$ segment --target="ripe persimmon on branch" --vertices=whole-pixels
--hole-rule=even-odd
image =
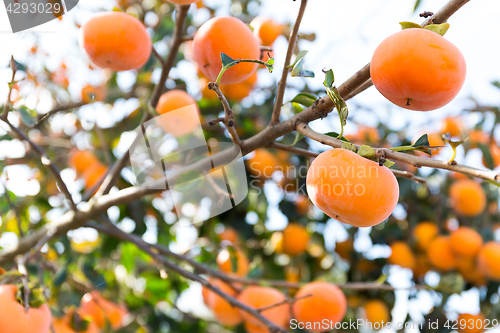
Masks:
[[[153,53],[160,65],[158,83],[150,85],[151,95],[141,107],[140,130],[144,131],[145,123],[156,116],[197,103],[184,91],[176,90],[165,91],[170,73],[175,64],[182,43],[192,41],[191,51],[200,71],[209,81],[207,88],[214,92],[225,114],[208,122],[211,127],[221,122],[227,131],[226,136],[232,140],[234,147],[200,159],[136,186],[122,185],[127,180],[124,171],[130,160],[129,151],[118,158],[110,168],[100,165],[105,171],[86,188],[89,198],[76,205],[58,169],[45,152],[19,127],[9,120],[11,85],[2,118],[14,136],[26,142],[39,156],[43,165],[49,168],[69,206],[62,214],[41,225],[24,231],[18,211],[15,216],[21,237],[16,245],[0,250],[0,265],[17,262],[24,289],[24,307],[29,312],[28,265],[49,241],[81,227],[92,228],[100,234],[134,245],[160,268],[162,279],[164,270],[175,273],[184,279],[200,283],[209,294],[207,303],[223,300],[244,324],[273,332],[286,332],[285,325],[290,312],[297,318],[308,318],[308,310],[319,321],[318,299],[331,298],[336,302],[337,313],[329,314],[336,323],[342,319],[347,307],[345,297],[341,291],[396,291],[395,287],[385,283],[385,276],[374,282],[348,282],[337,285],[325,282],[304,283],[299,281],[271,280],[245,277],[249,265],[246,258],[240,258],[236,242],[224,249],[227,258],[216,260],[219,270],[200,263],[188,254],[179,254],[165,246],[150,243],[140,236],[123,231],[105,216],[110,207],[129,205],[143,197],[173,190],[168,184],[170,179],[181,178],[190,172],[206,174],[235,160],[240,154],[247,155],[261,148],[270,148],[314,159],[308,171],[306,184],[311,200],[324,215],[356,227],[372,227],[387,219],[395,209],[399,198],[399,185],[395,177],[408,178],[424,185],[427,180],[408,171],[388,169],[394,161],[419,168],[424,167],[447,170],[500,184],[500,176],[497,172],[482,170],[456,163],[453,158],[447,161],[413,155],[414,150],[428,152],[432,147],[424,135],[413,145],[390,148],[351,143],[342,135],[347,116],[347,101],[374,84],[380,92],[395,104],[405,108],[423,111],[440,107],[454,98],[463,83],[465,69],[460,53],[434,31],[447,30],[441,25],[469,0],[452,0],[421,25],[409,24],[418,29],[408,29],[389,37],[392,41],[400,38],[418,41],[425,36],[439,43],[447,43],[450,66],[456,73],[442,75],[453,88],[439,93],[437,100],[420,101],[409,92],[393,91],[393,84],[379,74],[388,64],[397,70],[397,63],[387,58],[398,52],[390,44],[383,42],[374,55],[372,63],[365,66],[337,88],[332,71],[326,71],[325,87],[328,95],[318,99],[309,94],[302,110],[280,122],[288,75],[307,72],[300,67],[305,53],[297,53],[295,64],[291,64],[299,37],[300,26],[308,1],[301,0],[297,18],[290,33],[288,48],[271,115],[269,125],[246,138],[237,131],[243,126],[237,123],[238,109],[231,106],[231,99],[225,96],[224,85],[239,83],[251,77],[258,64],[272,68],[275,60],[269,55],[268,61],[258,60],[268,45],[260,46],[251,30],[237,18],[213,18],[201,26],[194,38],[183,34],[192,0],[169,0],[176,3],[175,23],[168,55],[164,60],[152,45],[147,30],[139,20],[120,11],[94,16],[82,29],[81,45],[94,64],[117,71],[137,69],[145,65]],[[320,193],[328,186],[343,185],[339,180],[313,174],[326,166],[348,167],[351,162],[366,169],[375,168],[381,184],[369,179],[363,186],[363,191],[369,191],[366,201],[374,204],[370,209],[352,204],[354,196],[331,200],[331,193]],[[110,22],[130,30],[127,38],[141,47],[131,48],[119,58],[110,45],[108,52],[96,52],[88,32],[110,26]],[[320,134],[309,126],[309,122],[326,117],[337,108],[342,128],[339,134]],[[480,235],[473,253],[485,267],[491,263],[496,244],[490,244],[479,254],[483,241]],[[329,150],[321,154],[294,146],[303,137],[339,149]],[[54,114],[89,104],[83,102],[56,107],[40,118],[31,128],[38,128]],[[249,37],[250,43],[240,43],[233,59],[224,53],[224,47],[235,36]],[[222,188],[209,176],[213,192],[234,204],[235,194]],[[447,248],[453,256],[453,241],[440,237],[430,248]],[[286,145],[279,138],[294,132],[298,133],[294,144]],[[296,297],[286,297],[281,291],[270,288],[300,289]],[[253,294],[269,296],[272,302],[263,305]],[[228,32],[229,38],[214,37],[213,29]],[[401,266],[414,269],[416,258],[410,258],[409,263],[397,263]],[[433,289],[425,285],[413,284],[408,289],[416,290]],[[436,260],[432,265],[445,271],[449,267]],[[479,212],[484,210],[486,201],[479,192],[480,205]],[[431,80],[436,91],[445,81]],[[106,133],[96,127],[98,138],[102,141]],[[400,52],[428,52],[417,47]],[[434,290],[447,292],[456,289],[439,286]],[[466,209],[459,213],[465,216],[476,216]],[[10,210],[17,210],[6,193]],[[138,134],[131,146],[137,145],[142,138]],[[487,277],[495,278],[496,271],[490,270]],[[108,38],[115,37],[111,31],[104,29]],[[395,80],[408,79],[402,75],[395,75]],[[12,85],[17,70],[13,64]],[[308,237],[302,235],[302,243],[310,241]],[[107,160],[111,163],[111,153],[106,151]],[[395,265],[398,260],[392,257],[388,260]],[[279,246],[286,248],[284,237]],[[460,197],[460,187],[453,196]],[[380,195],[382,186],[388,192]],[[475,183],[477,193],[482,187]],[[305,252],[305,246],[298,252]],[[177,107],[171,109],[169,103]]]

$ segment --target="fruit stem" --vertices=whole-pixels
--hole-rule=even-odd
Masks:
[[[222,67],[221,71],[220,71],[216,80],[217,85],[218,84],[219,86],[223,75],[227,70],[236,65],[240,63],[255,63],[260,64],[264,66],[270,70],[272,73],[273,67],[273,66],[266,62],[260,61],[261,60],[245,59],[237,59]]]

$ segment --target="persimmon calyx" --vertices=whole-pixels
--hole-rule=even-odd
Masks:
[[[87,332],[89,328],[91,321],[92,320],[87,317],[83,317],[79,315],[76,311],[73,311],[70,315],[70,327],[76,332]]]
[[[424,27],[416,23],[405,21],[403,22],[399,22],[403,30],[405,29],[414,28],[419,28],[429,30],[437,33],[441,35],[442,37],[447,32],[450,26],[450,23],[434,24],[428,25]]]
[[[28,304],[30,308],[38,308],[44,304],[45,303],[45,299],[42,288],[30,288],[29,299]],[[24,307],[25,307],[25,300],[24,302],[25,297],[24,288],[22,284],[18,284],[17,288],[16,297],[16,301]]]

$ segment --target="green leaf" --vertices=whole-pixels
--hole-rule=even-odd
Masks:
[[[494,81],[493,80],[492,85],[500,89],[500,81]]]
[[[350,141],[346,138],[343,136],[340,137],[340,134],[336,132],[327,132],[329,133],[325,133],[325,135],[339,139],[345,142],[350,143]]]
[[[416,23],[405,21],[402,22],[399,22],[399,23],[404,31],[404,29],[415,28],[423,28],[422,26]]]
[[[307,70],[303,69],[304,61],[304,59],[301,59],[294,67],[292,70],[291,75],[293,77],[305,77],[314,78],[315,76],[314,72]]]
[[[36,122],[36,111],[31,110],[26,107],[27,106],[22,106],[17,110],[19,113],[24,124],[25,124],[28,126],[33,126]]]
[[[304,70],[303,68],[304,62],[304,58],[308,51],[304,50],[298,53],[293,64],[289,65],[289,68],[292,68],[291,76],[294,77],[309,77],[314,78],[314,74],[312,71]]]
[[[495,168],[494,161],[490,150],[488,146],[484,144],[478,143],[478,147],[479,147],[483,154],[484,163],[486,167],[492,170]]]
[[[341,148],[344,149],[352,151],[356,153],[357,151],[357,149],[355,145],[351,143],[346,142],[342,142]]]
[[[26,72],[27,67],[23,64],[15,60],[14,60],[17,70],[23,71]]]
[[[487,182],[499,187],[500,187],[500,182],[497,182],[493,180],[487,179],[485,179]]]
[[[325,78],[324,85],[326,88],[330,88],[332,87],[335,80],[334,75],[334,73],[332,69],[331,69],[326,72],[325,73]]]
[[[238,271],[238,259],[236,249],[232,246],[228,246],[227,248],[230,255],[231,267],[231,271],[234,273]]]
[[[435,32],[441,35],[442,37],[447,32],[450,26],[450,24],[448,23],[445,23],[441,24],[433,24],[429,25],[424,28],[425,29]]]
[[[293,143],[290,145],[292,146],[296,145],[304,136],[303,134],[297,131],[296,134],[295,139]]]
[[[57,287],[61,285],[66,281],[68,273],[68,270],[66,266],[62,266],[56,273],[53,278],[52,280],[53,285]]]
[[[298,53],[295,59],[294,63],[288,66],[290,68],[294,68],[298,63],[298,62],[302,60],[308,52],[307,50],[303,50]]]
[[[342,127],[346,125],[346,123],[348,115],[348,108],[345,101],[344,100],[341,96],[337,88],[333,87],[334,88],[327,88],[327,93],[330,98],[334,104],[336,108],[340,118]]]
[[[416,140],[416,142],[411,146],[414,147],[430,147],[430,144],[428,140],[428,135],[426,134],[424,134]]]
[[[375,149],[367,145],[361,145],[358,150],[357,153],[357,154],[361,156],[370,159],[372,159],[376,158],[376,153]]]
[[[415,13],[420,5],[421,4],[421,0],[417,0],[415,3],[413,11],[413,13]]]
[[[383,164],[384,166],[388,168],[392,167],[395,163],[395,162],[388,160],[386,160]]]
[[[301,104],[293,102],[292,103],[292,110],[293,114],[297,114],[303,111],[304,109],[301,105]]]
[[[294,97],[291,101],[293,103],[297,103],[305,106],[308,107],[312,106],[313,104],[317,99],[314,95],[307,93],[300,93]]]
[[[236,60],[233,59],[226,54],[225,53],[221,53],[221,59],[223,68],[224,67],[228,67],[236,63]]]

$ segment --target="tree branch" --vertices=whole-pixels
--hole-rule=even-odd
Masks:
[[[125,204],[144,196],[162,191],[147,185],[165,184],[165,179],[160,179],[150,184],[126,188],[110,195],[102,195],[83,205],[78,213],[68,212],[47,224],[33,231],[28,235],[22,238],[16,246],[8,250],[0,250],[0,264],[11,261],[16,255],[28,251],[50,229],[55,228],[55,234],[58,235],[79,227],[87,221],[100,215],[112,206]],[[333,104],[329,97],[325,96],[303,111],[287,120],[268,127],[259,133],[248,139],[243,141],[242,153],[245,155],[258,148],[264,147],[270,142],[282,136],[295,130],[298,123],[307,123],[323,117],[333,110]],[[369,66],[364,67],[338,88],[341,95],[345,99],[349,92],[359,88],[369,77]],[[439,164],[439,168],[451,170],[471,175],[479,178],[496,179],[497,173],[461,166],[447,166],[441,167],[444,162],[423,158],[418,158],[427,161]],[[208,159],[219,162],[215,166],[230,162],[235,157],[235,153],[230,150],[226,150],[213,155]],[[172,173],[173,178],[184,172],[192,170],[206,163],[205,159]],[[395,159],[392,154],[398,154],[404,163],[418,157],[389,151],[387,158]],[[469,2],[465,0],[452,0],[444,8],[451,8]],[[442,20],[447,19],[454,12],[441,10],[437,13],[447,13],[437,16]]]
[[[222,122],[225,124],[233,142],[237,145],[241,147],[242,143],[234,127],[234,113],[229,104],[226,98],[220,89],[219,85],[214,82],[208,82],[208,88],[216,93],[218,98],[222,104],[224,109],[225,115],[224,119],[220,121],[217,118],[217,122]],[[212,122],[209,124],[212,125]]]
[[[301,3],[298,15],[293,27],[289,40],[288,48],[285,60],[281,79],[279,83],[276,99],[273,111],[270,125],[272,126],[279,122],[280,115],[283,102],[284,95],[286,87],[286,83],[289,71],[290,71],[289,67],[294,51],[297,41],[298,36],[298,32],[307,4],[308,0],[301,0]]]
[[[155,252],[153,246],[147,243],[142,240],[138,241],[137,237],[124,232],[111,223],[107,223],[107,227],[114,229],[114,235],[119,237],[122,240],[130,242],[134,244],[143,251],[151,256],[156,261],[168,269],[175,272],[184,277],[190,280],[199,282],[206,288],[217,294],[231,305],[244,311],[253,316],[264,324],[268,328],[270,332],[281,332],[286,333],[287,331],[282,328],[277,326],[268,319],[260,314],[260,311],[252,308],[240,302],[236,299],[223,292],[218,288],[214,286],[207,280],[193,273],[183,269]]]
[[[150,104],[152,108],[156,108],[161,95],[162,95],[164,87],[171,69],[173,66],[178,53],[179,48],[183,41],[182,34],[183,27],[190,7],[190,5],[176,5],[176,17],[175,26],[173,34],[172,43],[167,59],[163,63],[162,70],[159,82],[156,86],[151,99]]]
[[[56,113],[70,110],[78,108],[88,104],[90,104],[90,102],[86,102],[82,101],[83,102],[74,103],[66,105],[62,105],[54,108],[41,116],[35,124],[29,127],[30,128],[36,128],[40,126],[44,121]]]
[[[66,185],[62,179],[58,168],[54,164],[47,156],[45,152],[37,145],[32,141],[20,130],[16,127],[7,119],[2,120],[7,123],[13,132],[15,132],[18,137],[25,141],[29,143],[32,148],[39,156],[43,165],[49,168],[49,169],[55,178],[58,186],[60,190],[68,201],[72,210],[76,212],[77,208],[69,191]]]
[[[252,279],[240,278],[235,276],[229,275],[199,263],[183,255],[172,252],[167,248],[158,244],[153,244],[145,243],[160,254],[167,256],[188,264],[200,272],[207,275],[221,280],[229,285],[238,292],[242,291],[233,284],[254,285],[265,285],[279,288],[298,289],[306,283],[296,283],[278,280]],[[339,288],[346,290],[380,290],[387,291],[402,290],[393,287],[387,284],[382,284],[375,282],[355,282],[339,285]],[[123,231],[113,225],[109,225],[110,221],[105,219],[102,224],[86,223],[85,226],[119,239],[123,239],[124,235]],[[145,242],[141,237],[131,234],[126,234],[129,241],[135,244]],[[424,285],[415,285],[407,289],[415,289],[419,290],[429,288]]]
[[[500,176],[496,171],[482,170],[471,167],[458,164],[452,164],[444,161],[397,152],[386,148],[374,148],[378,151],[384,152],[387,159],[398,161],[418,167],[424,166],[438,169],[442,169],[457,172],[471,176],[494,181],[500,180]],[[305,123],[299,123],[297,126],[297,131],[310,138],[321,143],[337,148],[341,148],[343,141],[323,134],[318,133],[313,130]],[[358,149],[360,145],[353,145]]]
[[[172,42],[172,44],[166,61],[162,62],[162,70],[160,79],[153,92],[150,102],[150,106],[155,110],[162,94],[166,81],[173,66],[179,50],[179,48],[183,41],[182,36],[182,32],[185,21],[186,20],[190,5],[176,5],[176,19]],[[96,195],[97,197],[108,194],[113,186],[119,178],[122,170],[130,160],[130,154],[128,150],[114,165],[102,183]],[[152,117],[149,112],[145,112],[141,121],[141,125],[148,120]],[[138,136],[131,145],[133,146],[138,143],[139,138]]]

